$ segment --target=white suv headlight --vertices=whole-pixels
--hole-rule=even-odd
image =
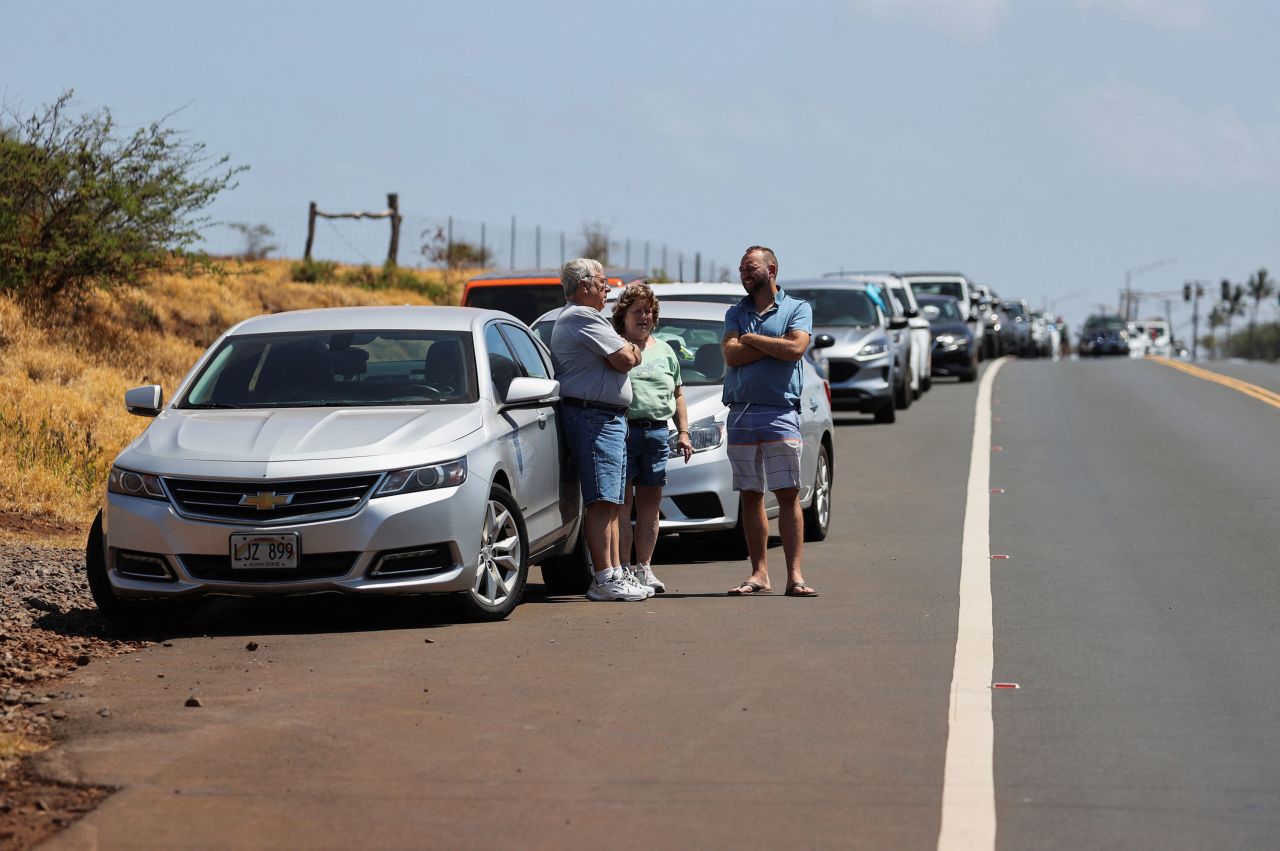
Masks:
[[[119,494],[137,497],[161,500],[168,500],[158,476],[134,472],[113,466],[109,473],[107,488],[109,492]]]
[[[855,359],[865,360],[883,356],[888,350],[888,344],[885,342],[871,342],[862,347],[855,355]]]
[[[723,444],[725,435],[725,422],[717,421],[714,415],[699,420],[691,424],[689,428],[689,437],[695,453],[701,452],[716,448]],[[669,439],[670,452],[674,455],[677,450],[678,434],[673,434]]]
[[[436,464],[394,471],[389,473],[383,483],[374,494],[373,497],[410,493],[434,489],[461,485],[466,479],[467,473],[466,457]]]

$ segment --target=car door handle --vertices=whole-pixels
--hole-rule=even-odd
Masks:
[[[539,411],[537,418],[539,427],[541,429],[545,429],[546,425],[547,418],[547,414],[543,411]]]
[[[816,399],[811,399],[809,403],[809,407],[811,411],[815,411],[818,409],[819,405]]]

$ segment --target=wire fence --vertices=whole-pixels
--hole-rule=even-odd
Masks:
[[[704,253],[652,239],[619,236],[588,225],[573,229],[524,224],[515,217],[492,220],[477,220],[402,212],[397,265],[415,268],[442,267],[450,256],[462,264],[491,269],[550,268],[576,257],[592,254],[590,243],[598,250],[607,244],[607,265],[639,269],[653,276],[679,280],[729,280],[730,269]],[[295,207],[218,207],[213,214],[216,220],[204,228],[199,249],[215,256],[243,256],[257,251],[276,258],[302,258],[308,234],[306,204]],[[316,221],[312,252],[313,259],[380,266],[387,260],[390,228],[386,219],[320,219]]]

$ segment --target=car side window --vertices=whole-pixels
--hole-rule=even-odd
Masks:
[[[500,329],[514,351],[516,358],[527,376],[539,378],[549,378],[549,372],[547,366],[537,345],[525,330],[509,324],[503,324]]]
[[[488,354],[488,360],[492,379],[497,392],[496,398],[500,400],[504,399],[512,381],[520,374],[520,369],[513,356],[496,323],[487,326],[485,330],[485,344]]]

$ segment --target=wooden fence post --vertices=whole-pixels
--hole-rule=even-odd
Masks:
[[[701,272],[701,255],[699,251],[695,255],[694,281],[702,281]]]
[[[314,238],[316,217],[317,213],[317,204],[313,200],[309,205],[308,224],[307,237],[304,252],[304,260],[311,260],[312,252]]]
[[[398,249],[400,233],[401,217],[398,211],[398,193],[388,193],[387,202],[390,213],[391,225],[391,231],[387,262],[392,267],[397,266]]]

